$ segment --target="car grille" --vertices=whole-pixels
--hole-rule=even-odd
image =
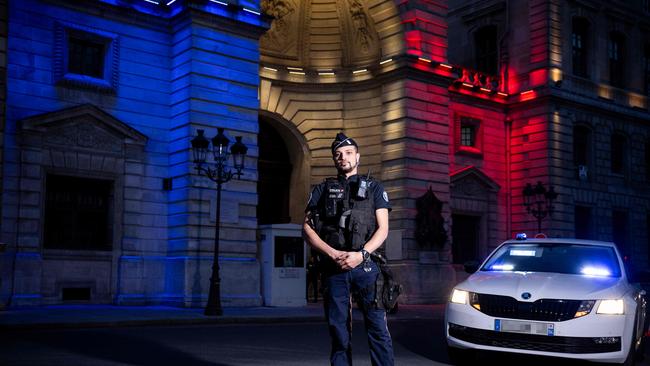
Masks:
[[[595,353],[616,352],[621,350],[621,344],[620,337],[615,337],[616,341],[613,343],[597,343],[593,337],[574,337],[550,336],[502,332],[471,328],[449,323],[449,335],[455,338],[468,342],[476,344],[496,347],[562,353],[573,353],[578,354]]]
[[[540,299],[534,302],[521,302],[511,297],[505,296],[486,294],[477,294],[480,307],[480,311],[490,316],[502,318],[520,319],[544,321],[553,321],[558,322],[573,319],[580,305],[581,300]]]

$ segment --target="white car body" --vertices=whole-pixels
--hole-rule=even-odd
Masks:
[[[509,240],[503,243],[482,263],[478,270],[456,286],[452,293],[456,298],[448,303],[445,316],[446,335],[450,353],[459,349],[486,350],[578,359],[598,362],[629,363],[628,353],[640,347],[645,331],[645,292],[628,281],[620,255],[613,243],[571,239],[548,239]],[[484,266],[505,245],[552,245],[557,244],[596,246],[612,248],[620,267],[620,276],[589,275],[546,272],[530,272],[501,270],[493,272]],[[603,300],[623,299],[624,314],[607,314],[597,313]],[[570,311],[553,309],[575,309],[576,304],[588,306],[591,302],[584,301],[594,301],[589,313],[579,316],[567,315]],[[501,254],[508,250],[512,256],[511,246],[501,250]],[[465,303],[460,303],[465,291],[467,296]],[[551,315],[543,315],[543,311],[556,312]]]

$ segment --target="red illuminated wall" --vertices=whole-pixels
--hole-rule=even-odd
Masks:
[[[415,1],[404,0],[399,3],[399,7],[404,28],[404,34],[407,54],[414,55],[420,57],[425,57],[437,62],[447,62],[447,24],[445,18],[448,10],[447,1],[437,0],[433,0],[429,1],[425,0]]]

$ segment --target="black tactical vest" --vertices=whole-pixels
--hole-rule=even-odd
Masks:
[[[338,180],[337,178],[327,178],[325,184],[318,211],[320,226],[317,230],[320,237],[335,249],[342,250],[360,250],[363,246],[372,236],[376,230],[376,222],[374,198],[371,187],[375,184],[372,178],[367,179],[369,188],[364,199],[357,196],[359,180],[364,178],[359,177],[353,181]]]

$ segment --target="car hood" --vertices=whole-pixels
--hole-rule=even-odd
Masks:
[[[457,288],[473,292],[509,296],[521,301],[523,293],[528,292],[531,296],[527,301],[533,301],[544,298],[561,299],[595,299],[620,298],[631,288],[624,278],[601,277],[569,274],[534,272],[478,272],[473,274],[466,280],[460,283]]]

